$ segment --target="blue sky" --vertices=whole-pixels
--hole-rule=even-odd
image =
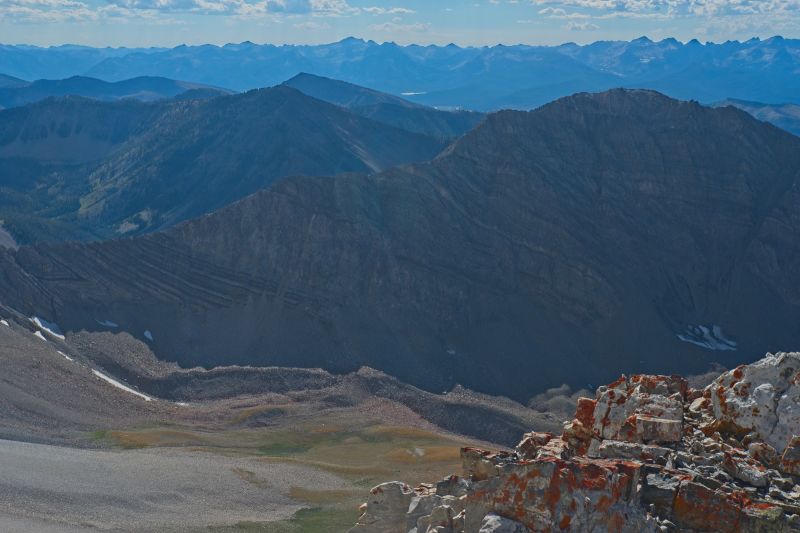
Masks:
[[[69,43],[103,46],[170,46],[186,44],[241,42],[247,40],[259,43],[322,43],[335,41],[347,36],[402,43],[479,45],[508,44],[557,44],[569,41],[582,43],[605,39],[629,39],[644,35],[654,39],[669,37],[718,41],[780,35],[787,37],[800,37],[800,0],[490,0],[468,1],[445,0],[23,0],[0,0],[0,43],[47,45]]]

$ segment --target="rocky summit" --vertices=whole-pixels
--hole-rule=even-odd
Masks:
[[[681,376],[641,375],[625,376],[597,390],[595,398],[580,398],[573,421],[566,423],[560,437],[550,433],[526,433],[514,451],[490,451],[462,448],[463,474],[414,488],[399,482],[386,483],[373,488],[352,533],[522,533],[530,531],[588,531],[643,532],[674,531],[772,532],[800,531],[800,353],[778,353],[725,373],[703,389],[692,389]]]

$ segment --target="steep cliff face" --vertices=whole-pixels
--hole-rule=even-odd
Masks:
[[[800,140],[732,108],[710,109],[650,92],[618,90],[596,95],[580,94],[531,112],[496,113],[432,161],[374,174],[291,178],[231,206],[156,235],[88,246],[35,247],[4,255],[2,290],[15,305],[27,306],[67,328],[91,327],[97,316],[108,317],[135,334],[150,330],[157,354],[191,365],[233,363],[323,367],[344,372],[367,364],[424,388],[440,390],[455,383],[524,400],[545,387],[566,382],[584,387],[632,369],[661,373],[704,370],[709,362],[741,362],[767,350],[800,343],[800,249],[796,240],[800,227],[796,206],[800,201]]]
[[[464,474],[413,489],[396,481],[373,488],[353,533],[486,533],[550,531],[659,532],[663,531],[784,532],[800,530],[800,442],[798,416],[800,401],[800,353],[782,353],[724,374],[703,390],[690,389],[684,379],[677,376],[633,375],[598,389],[595,399],[580,398],[574,421],[566,424],[562,436],[545,433],[527,433],[514,452],[492,452],[468,448],[462,450]],[[738,407],[722,407],[732,395]]]

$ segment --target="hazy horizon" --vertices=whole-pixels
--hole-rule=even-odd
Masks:
[[[0,46],[40,48],[42,49],[67,47],[107,49],[171,49],[183,46],[190,47],[210,46],[222,48],[228,46],[240,46],[248,43],[257,46],[293,47],[332,45],[350,40],[355,40],[379,45],[390,44],[395,44],[399,46],[443,47],[453,45],[463,48],[487,48],[520,46],[539,47],[555,47],[573,44],[580,46],[586,46],[602,42],[630,42],[643,39],[656,43],[673,40],[684,45],[696,40],[700,45],[720,45],[727,42],[738,43],[744,43],[754,41],[766,42],[774,39],[782,39],[790,41],[800,40],[800,37],[789,37],[776,34],[769,36],[753,36],[748,38],[721,40],[703,40],[697,37],[682,39],[670,36],[659,38],[654,38],[648,35],[642,35],[629,39],[599,39],[583,42],[573,40],[549,44],[542,44],[518,42],[512,43],[461,44],[453,42],[446,43],[420,42],[413,42],[405,43],[389,40],[382,41],[354,35],[348,35],[335,40],[324,40],[317,42],[258,42],[250,40],[223,42],[216,42],[180,43],[172,45],[162,45],[154,44],[149,46],[99,45],[80,44],[79,42],[67,42],[44,45],[33,44],[28,42],[0,42]]]
[[[181,45],[236,43],[246,41],[276,44],[324,44],[354,35],[380,42],[473,46],[504,44],[553,45],[568,42],[583,44],[600,40],[632,40],[644,34],[657,41],[671,36],[683,42],[691,40],[721,42],[782,34],[790,37],[800,35],[800,2],[793,0],[762,2],[754,0],[606,0],[487,0],[476,2],[443,1],[432,4],[419,0],[197,0],[0,0],[0,28],[5,42],[47,46],[65,43],[101,47],[170,47]]]

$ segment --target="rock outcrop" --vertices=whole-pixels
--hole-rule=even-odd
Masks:
[[[466,533],[548,531],[656,532],[661,531],[777,532],[800,531],[800,423],[796,415],[800,406],[800,353],[780,353],[723,374],[704,390],[693,389],[679,376],[633,375],[598,389],[594,399],[580,398],[574,419],[565,425],[562,436],[546,433],[527,433],[514,451],[493,452],[471,448],[462,449],[463,473],[434,484],[425,484],[413,490],[396,483],[391,494],[384,484],[374,490],[354,533]]]

